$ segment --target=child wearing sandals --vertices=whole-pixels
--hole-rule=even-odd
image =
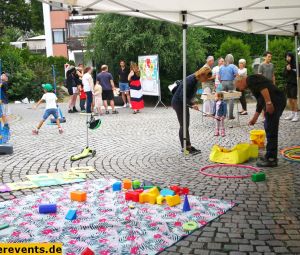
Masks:
[[[60,121],[58,116],[57,103],[56,105],[57,98],[55,94],[54,92],[53,94],[53,88],[51,84],[43,84],[42,86],[45,92],[43,96],[33,108],[36,109],[44,100],[46,103],[46,109],[42,118],[37,127],[31,132],[35,135],[38,135],[39,131],[39,130],[49,116],[52,115],[56,121],[56,125],[57,123],[59,133],[61,134],[63,133],[63,129],[61,128]]]
[[[213,116],[216,118],[215,123],[216,124],[215,131],[215,136],[219,136],[221,132],[221,136],[224,137],[225,135],[224,119],[226,118],[227,111],[227,107],[226,102],[222,99],[224,99],[224,94],[221,92],[217,92],[215,95],[215,100],[213,108]]]

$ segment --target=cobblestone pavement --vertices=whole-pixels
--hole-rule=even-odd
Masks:
[[[199,172],[199,168],[210,163],[208,159],[211,146],[216,143],[229,147],[243,141],[248,141],[250,128],[245,125],[250,116],[241,116],[242,127],[236,127],[236,121],[233,128],[226,128],[226,138],[214,138],[213,133],[213,121],[204,117],[203,121],[199,112],[191,111],[191,139],[194,145],[202,150],[202,154],[185,157],[181,156],[178,138],[178,125],[175,113],[172,109],[157,109],[147,108],[139,114],[133,115],[129,109],[120,109],[120,114],[104,116],[102,126],[98,129],[90,132],[90,146],[98,151],[94,158],[88,158],[71,163],[69,159],[71,155],[79,153],[86,143],[85,116],[77,114],[66,114],[67,123],[63,124],[65,134],[59,135],[56,126],[45,125],[38,136],[31,135],[31,131],[41,117],[43,109],[31,110],[29,105],[11,105],[12,113],[21,117],[11,124],[13,133],[11,141],[14,145],[14,155],[0,156],[0,166],[1,176],[3,183],[24,180],[26,175],[31,174],[68,170],[71,166],[88,165],[95,167],[96,171],[87,176],[91,179],[105,177],[145,179],[166,184],[177,184],[188,186],[193,194],[200,196],[204,195],[221,199],[233,200],[238,204],[232,210],[163,252],[163,254],[228,254],[233,255],[242,254],[300,254],[300,164],[290,162],[280,158],[278,167],[273,169],[265,169],[267,176],[267,182],[255,183],[248,179],[220,179],[203,176]],[[282,120],[280,130],[280,148],[295,145],[300,145],[300,124]],[[6,200],[44,190],[51,189],[51,186],[39,189],[17,191],[9,193],[0,194],[0,201]],[[254,112],[254,105],[250,105],[250,111]],[[255,128],[262,128],[261,122]],[[253,160],[249,165],[255,165]]]

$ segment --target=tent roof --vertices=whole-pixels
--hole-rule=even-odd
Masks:
[[[153,0],[149,1],[141,0],[55,0],[51,2],[58,2],[79,7],[83,14],[86,9],[94,9],[104,13],[109,12],[132,16],[162,20],[167,21],[172,23],[183,24],[181,12],[186,10],[186,23],[191,26],[201,26],[240,32],[249,33],[265,34],[290,35],[294,34],[294,23],[300,23],[300,0],[249,0],[245,1],[237,0],[185,0]],[[44,2],[49,2],[49,0],[40,0]]]

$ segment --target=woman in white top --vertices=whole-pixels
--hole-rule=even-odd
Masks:
[[[92,71],[92,67],[86,67],[84,70],[84,74],[82,78],[83,89],[86,94],[87,97],[86,110],[87,113],[91,113],[92,112],[91,105],[92,107],[93,97],[93,93],[94,83],[93,79],[91,75],[93,70]]]
[[[247,68],[245,68],[246,64],[246,60],[244,59],[240,59],[239,61],[238,76],[247,76]],[[245,91],[242,91],[242,95],[241,95],[240,99],[239,99],[242,106],[242,111],[239,112],[241,116],[242,115],[247,115],[247,104],[245,95]]]

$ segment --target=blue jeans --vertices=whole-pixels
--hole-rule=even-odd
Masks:
[[[42,118],[43,118],[44,122],[51,114],[53,116],[56,121],[58,117],[58,109],[56,108],[52,108],[50,109],[46,109]]]
[[[91,91],[87,91],[89,92],[85,92],[87,97],[86,107],[86,111],[87,113],[91,113],[92,112],[91,109],[92,111],[91,107],[93,99],[93,95]]]
[[[232,91],[234,90],[234,86],[233,81],[229,81],[229,80],[227,81],[222,81],[222,86],[224,91],[229,92],[227,91]],[[231,98],[229,101],[229,118],[233,118],[234,102],[233,98],[232,100]]]

